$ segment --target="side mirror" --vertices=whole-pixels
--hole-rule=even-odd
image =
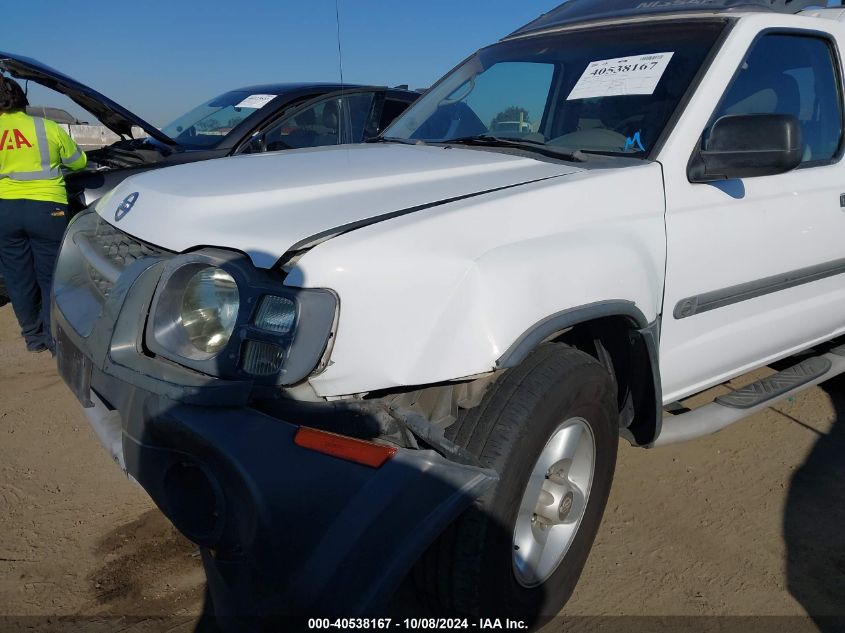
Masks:
[[[747,115],[727,115],[720,118],[713,124],[705,148],[696,152],[693,156],[688,169],[689,182],[708,182],[716,180],[772,175],[790,171],[800,164],[803,153],[800,124],[795,116],[780,114],[751,114]]]

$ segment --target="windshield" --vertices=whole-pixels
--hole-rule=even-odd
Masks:
[[[277,96],[273,94],[258,94],[247,91],[231,91],[210,100],[191,110],[163,128],[162,132],[187,147],[208,148],[218,144],[238,124]]]
[[[455,141],[487,145],[499,138],[503,146],[523,145],[545,151],[589,151],[611,154],[648,155],[725,25],[722,21],[688,21],[617,26],[542,36],[500,43],[481,50],[451,73],[394,122],[384,134],[385,138],[409,141],[440,142]]]

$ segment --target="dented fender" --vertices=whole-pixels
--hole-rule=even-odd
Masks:
[[[655,320],[661,308],[666,250],[662,169],[658,163],[618,160],[622,167],[592,169],[441,205],[358,229],[318,245],[298,260],[284,283],[295,286],[332,288],[340,298],[340,315],[329,368],[309,380],[318,394],[327,397],[402,386],[428,384],[490,372],[504,353],[538,322],[563,311],[608,301],[632,306],[646,324]]]

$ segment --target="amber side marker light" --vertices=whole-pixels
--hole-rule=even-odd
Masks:
[[[379,468],[396,453],[398,449],[307,427],[300,427],[293,438],[296,445],[349,461],[375,468]]]

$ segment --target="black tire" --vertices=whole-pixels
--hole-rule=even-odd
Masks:
[[[614,474],[618,442],[618,414],[614,382],[605,368],[591,356],[562,344],[542,344],[524,362],[497,381],[480,404],[446,431],[451,439],[477,456],[484,465],[495,469],[501,477],[496,487],[483,496],[436,540],[416,565],[414,580],[425,606],[437,614],[476,617],[515,617],[535,625],[558,613],[571,595],[585,563],[603,515]],[[514,575],[512,557],[514,523],[529,475],[548,440],[560,423],[575,416],[587,421],[595,442],[594,476],[587,506],[576,535],[558,568],[543,584],[533,588],[522,587]]]

